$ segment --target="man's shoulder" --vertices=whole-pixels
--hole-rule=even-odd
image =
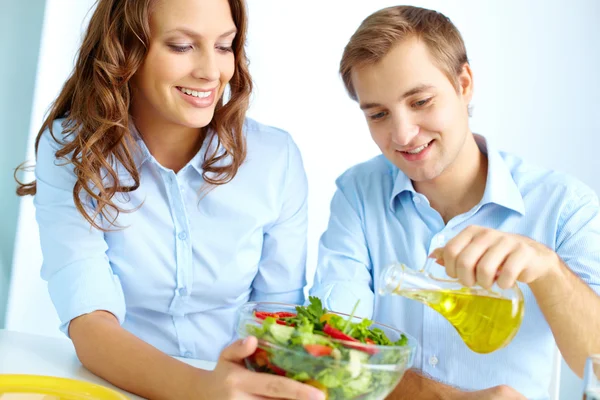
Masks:
[[[528,195],[554,193],[559,195],[563,198],[567,196],[583,197],[590,196],[596,197],[595,192],[587,185],[577,178],[567,173],[549,168],[543,167],[526,161],[516,155],[504,152],[499,152],[507,166],[516,184],[524,198]]]

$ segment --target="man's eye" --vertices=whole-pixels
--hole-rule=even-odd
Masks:
[[[372,120],[379,120],[385,117],[388,114],[385,112],[380,112],[369,116],[369,119]]]
[[[433,98],[427,98],[413,103],[413,108],[418,108],[423,107],[428,104],[431,100]]]

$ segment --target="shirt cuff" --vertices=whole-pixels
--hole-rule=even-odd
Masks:
[[[299,305],[303,305],[305,297],[303,289],[280,293],[270,293],[262,292],[254,288],[251,297],[251,301],[264,301],[285,303]]]
[[[48,278],[48,288],[50,296],[59,316],[61,323],[60,330],[68,336],[68,330],[70,321],[82,315],[101,310],[107,311],[115,315],[121,325],[124,321],[126,312],[124,296],[120,280],[113,272],[105,259],[86,259],[63,267]]]
[[[327,310],[349,314],[351,313],[357,301],[360,300],[354,315],[363,318],[372,319],[374,304],[374,294],[368,287],[360,287],[351,283],[338,282],[324,286],[314,286],[309,295],[319,297],[322,301],[323,305]]]

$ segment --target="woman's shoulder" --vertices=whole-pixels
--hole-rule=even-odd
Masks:
[[[246,118],[244,125],[244,131],[249,146],[258,145],[269,147],[275,149],[280,149],[283,147],[287,147],[289,141],[293,141],[290,134],[287,131],[277,127],[261,123],[251,118]]]
[[[303,165],[301,153],[291,134],[285,130],[280,128],[260,123],[247,117],[244,124],[244,131],[247,143],[247,156],[244,165],[244,169],[260,168],[263,172],[265,170],[285,172],[291,169],[296,170],[303,170]]]
[[[38,158],[40,153],[45,153],[49,152],[53,154],[62,147],[63,147],[65,143],[72,139],[72,135],[65,134],[65,130],[66,118],[59,118],[49,123],[45,129],[39,135],[37,147]]]
[[[257,158],[274,161],[281,159],[282,161],[287,160],[291,157],[295,157],[300,158],[300,151],[291,134],[285,130],[280,128],[260,123],[247,117],[244,124],[244,131],[247,143],[248,158],[256,160]]]

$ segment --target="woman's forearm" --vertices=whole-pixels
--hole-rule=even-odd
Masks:
[[[73,319],[70,325],[69,332],[78,356],[83,365],[92,372],[118,387],[146,398],[153,399],[179,399],[195,397],[196,389],[209,372],[192,367],[165,354],[141,340],[121,327],[115,317],[107,312],[99,311]]]

